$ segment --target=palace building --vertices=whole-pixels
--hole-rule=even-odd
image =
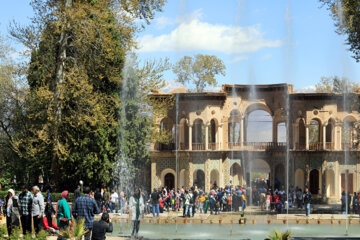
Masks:
[[[360,189],[360,170],[359,147],[355,127],[360,118],[359,112],[351,107],[351,99],[340,94],[326,93],[297,93],[293,91],[293,86],[289,84],[251,85],[232,85],[224,84],[220,92],[188,93],[182,88],[166,93],[157,91],[152,94],[156,98],[175,98],[175,104],[166,117],[155,121],[161,131],[167,130],[172,133],[172,142],[165,144],[153,142],[151,153],[151,188],[165,186],[178,188],[182,186],[188,188],[194,184],[208,191],[213,184],[222,187],[229,185],[247,185],[255,173],[268,178],[270,187],[274,187],[275,182],[280,182],[281,187],[287,187],[287,177],[289,187],[301,187],[308,186],[314,197],[329,202],[337,202],[340,198],[341,192],[346,186],[350,193]],[[259,119],[257,127],[250,120]],[[264,132],[271,136],[263,139]],[[257,117],[251,116],[256,112],[261,114]],[[359,98],[358,93],[351,98]]]

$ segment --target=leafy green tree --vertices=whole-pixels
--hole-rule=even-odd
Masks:
[[[337,33],[343,35],[347,36],[346,42],[350,47],[350,51],[352,51],[354,55],[354,59],[358,62],[360,61],[360,2],[356,0],[319,0],[331,11],[331,15],[335,22],[335,26],[337,27]]]
[[[333,77],[322,77],[320,82],[315,86],[316,88],[316,92],[323,93],[340,93],[338,94],[347,93],[351,93],[356,92],[360,87],[359,83],[351,82],[346,78],[340,78],[336,76]]]
[[[14,51],[0,35],[0,185],[7,187],[12,187],[16,184],[15,180],[17,175],[18,180],[24,181],[19,177],[27,175],[24,168],[20,167],[27,162],[21,159],[17,153],[15,145],[16,140],[19,136],[19,132],[23,129],[23,119],[22,117],[23,101],[25,93],[21,83],[21,78],[19,78],[20,66],[9,57]]]
[[[26,131],[23,138],[17,140],[17,148],[24,158],[29,159],[29,168],[34,171],[43,169],[45,179],[49,180],[52,186],[58,189],[74,187],[81,178],[86,184],[99,185],[107,185],[112,179],[114,164],[118,160],[119,152],[118,129],[121,121],[119,111],[121,104],[120,94],[122,87],[122,70],[124,65],[126,52],[136,46],[134,38],[137,28],[133,21],[137,16],[146,19],[151,19],[156,10],[162,9],[163,1],[130,0],[126,1],[84,0],[65,0],[61,1],[45,0],[35,0],[31,1],[38,15],[32,20],[35,24],[25,28],[13,25],[12,35],[31,48],[31,61],[29,67],[27,79],[30,88],[25,101]]]
[[[217,82],[215,76],[219,74],[225,76],[225,70],[226,68],[222,60],[218,58],[214,55],[207,55],[197,54],[195,57],[185,56],[176,63],[173,68],[173,72],[177,75],[177,81],[183,84],[190,82],[194,84],[196,92],[202,92],[207,85],[217,86]]]

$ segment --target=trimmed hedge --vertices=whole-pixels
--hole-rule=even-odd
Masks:
[[[61,199],[61,193],[51,193],[52,201],[55,202],[56,202]],[[3,202],[5,198],[8,193],[7,191],[0,191],[0,198]],[[75,201],[74,200],[74,195],[73,193],[69,193],[69,197],[68,201],[71,202]],[[47,193],[42,192],[42,196],[43,194],[45,201],[46,199],[46,197]],[[21,191],[16,191],[17,196]]]

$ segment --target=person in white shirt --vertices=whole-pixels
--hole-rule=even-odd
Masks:
[[[110,208],[111,212],[113,212],[114,213],[117,208],[118,199],[118,195],[113,188],[110,198]]]

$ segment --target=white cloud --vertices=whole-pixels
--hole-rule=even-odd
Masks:
[[[162,29],[168,26],[170,26],[176,24],[176,23],[177,22],[172,19],[162,16],[155,19],[155,25],[157,29]]]
[[[249,58],[249,56],[243,55],[239,55],[241,56],[236,56],[232,58],[231,62],[234,63],[245,60],[248,60]]]
[[[264,32],[261,32],[259,25],[246,27],[212,24],[200,21],[201,15],[201,11],[188,16],[184,19],[180,19],[177,27],[169,33],[156,36],[149,34],[145,35],[139,39],[139,51],[144,52],[152,52],[159,51],[163,52],[172,51],[215,51],[230,54],[235,53],[253,52],[266,47],[278,47],[283,43],[279,40],[270,40],[264,39]]]
[[[271,58],[272,56],[272,54],[266,54],[262,56],[261,59],[262,60],[266,60]]]
[[[311,86],[307,86],[299,89],[295,89],[295,92],[300,93],[312,93],[316,92],[316,87],[313,85],[309,85]]]

